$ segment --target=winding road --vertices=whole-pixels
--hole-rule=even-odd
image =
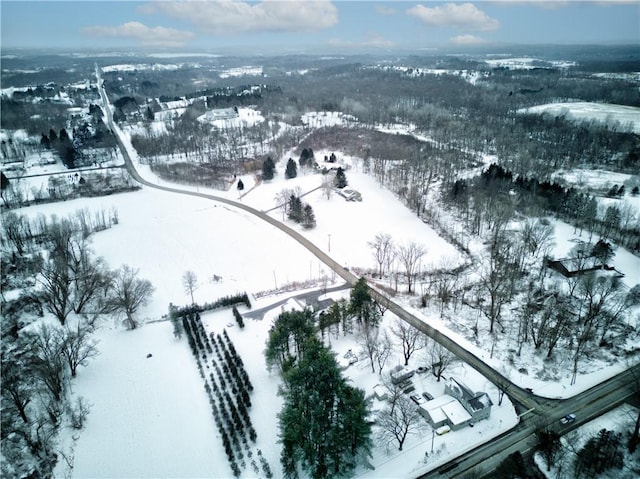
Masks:
[[[400,318],[441,344],[496,385],[530,415],[523,414],[519,425],[496,438],[452,460],[448,463],[419,477],[428,478],[446,477],[455,478],[471,473],[488,474],[503,460],[514,451],[526,452],[534,447],[537,442],[534,432],[540,428],[551,429],[564,433],[612,409],[626,400],[640,389],[637,379],[640,375],[640,365],[635,365],[619,375],[569,399],[557,400],[543,398],[521,388],[487,364],[480,358],[462,347],[440,331],[433,328],[377,290],[371,288],[373,298]],[[118,128],[114,125],[109,101],[100,74],[100,69],[96,64],[96,74],[99,90],[107,117],[107,124],[115,136],[124,159],[126,169],[135,180],[143,185],[171,193],[194,196],[219,202],[251,214],[274,226],[298,242],[352,286],[356,283],[358,277],[345,268],[297,231],[261,211],[240,202],[219,196],[151,183],[140,176],[133,163]],[[559,419],[570,412],[575,412],[579,419],[568,427],[560,427]]]

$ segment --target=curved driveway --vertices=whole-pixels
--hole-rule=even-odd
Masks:
[[[521,425],[502,435],[496,446],[491,446],[494,441],[479,447],[459,458],[452,460],[448,465],[421,477],[456,477],[463,472],[459,467],[463,460],[470,462],[464,473],[474,470],[488,458],[495,464],[498,459],[506,456],[506,451],[513,452],[513,448],[525,442],[530,445],[535,430],[541,427],[557,427],[558,421],[562,416],[572,411],[578,411],[588,403],[598,404],[597,408],[590,413],[589,417],[593,418],[612,408],[631,395],[628,384],[619,379],[628,375],[640,374],[637,365],[617,377],[603,383],[570,399],[562,401],[543,398],[521,388],[472,353],[460,346],[450,338],[426,323],[375,289],[371,288],[373,298],[400,318],[435,340],[487,378],[528,410],[532,410],[536,418],[526,427]],[[216,201],[242,210],[256,216],[277,228],[294,239],[334,271],[350,285],[354,285],[358,277],[345,268],[297,231],[273,218],[264,212],[237,201],[206,193],[187,191],[177,188],[151,183],[140,176],[132,162],[127,148],[114,125],[108,99],[99,73],[99,69],[96,64],[96,75],[98,79],[98,87],[105,107],[109,127],[115,136],[124,158],[126,168],[134,179],[145,186],[172,193],[188,195]],[[575,423],[574,427],[586,421],[584,415]],[[484,454],[472,453],[482,449]],[[491,471],[484,466],[484,473]]]

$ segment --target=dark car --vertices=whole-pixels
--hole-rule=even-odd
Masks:
[[[398,387],[402,390],[406,389],[411,386],[413,386],[413,382],[409,379],[406,379],[398,384]]]
[[[422,395],[424,398],[424,399],[428,401],[433,400],[433,396],[429,393],[427,392],[423,392]]]

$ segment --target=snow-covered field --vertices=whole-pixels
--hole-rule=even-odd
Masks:
[[[97,333],[101,355],[74,379],[73,391],[94,405],[84,430],[74,442],[65,430],[61,435],[61,447],[74,462],[73,472],[61,461],[56,474],[77,477],[230,477],[229,469],[215,429],[206,397],[186,341],[176,342],[167,321],[156,322],[167,312],[169,303],[183,305],[189,302],[180,282],[185,270],[194,270],[202,286],[195,292],[195,300],[203,302],[244,290],[252,294],[291,283],[330,275],[327,269],[299,245],[274,228],[242,212],[208,201],[144,188],[138,192],[107,197],[77,200],[23,209],[30,217],[40,213],[64,216],[84,207],[93,210],[117,208],[120,224],[93,237],[94,253],[105,258],[113,269],[125,263],[140,270],[140,276],[151,280],[156,289],[152,303],[139,314],[145,325],[134,332],[124,331],[120,324],[109,319]],[[429,263],[437,263],[442,255],[458,258],[458,252],[400,204],[397,198],[354,169],[347,171],[350,185],[363,193],[363,203],[348,203],[341,197],[324,198],[319,190],[305,197],[315,208],[319,226],[308,234],[323,249],[329,250],[328,234],[332,234],[330,247],[332,256],[351,265],[366,268],[375,266],[366,243],[380,230],[388,231],[399,241],[411,239],[423,242],[429,247]],[[229,310],[204,316],[205,327],[218,332],[226,326],[245,362],[256,391],[252,415],[260,448],[277,476],[281,477],[277,439],[276,414],[280,407],[277,378],[266,371],[262,351],[267,331],[279,308],[260,321],[249,321],[244,331],[228,326],[232,320]],[[512,426],[516,420],[512,406],[507,402],[492,412],[492,420],[476,426],[471,434],[462,430],[436,439],[434,453],[424,464],[425,451],[430,450],[431,435],[425,423],[425,434],[409,438],[403,453],[377,446],[373,461],[376,471],[359,471],[361,477],[394,476],[398,470],[422,470],[444,460],[453,452],[462,450]],[[285,181],[281,174],[271,183],[261,185],[244,199],[262,210],[274,206],[274,194],[284,187],[300,186],[306,191],[319,185],[320,175],[302,175],[295,180]],[[455,373],[472,387],[488,391],[497,405],[497,390],[471,370],[461,366]],[[347,372],[356,385],[369,391],[379,378],[354,364]],[[352,338],[341,338],[332,344],[338,353],[353,347]],[[442,393],[442,387],[429,379],[425,388],[435,395]],[[279,298],[272,296],[254,302],[254,309]],[[371,220],[373,214],[390,219],[383,225]],[[211,281],[213,274],[223,278],[219,281]],[[280,218],[279,210],[270,214]],[[236,191],[224,193],[236,197]]]
[[[543,68],[547,67],[562,68],[566,68],[577,65],[574,61],[550,61],[529,57],[513,57],[505,56],[501,58],[494,58],[485,60],[486,63],[493,67],[499,67],[517,70],[529,70],[535,68]]]
[[[64,215],[81,208],[119,210],[119,224],[95,236],[93,244],[96,254],[105,257],[113,269],[124,263],[140,270],[140,276],[151,280],[156,288],[153,300],[139,315],[148,324],[130,333],[111,320],[98,331],[101,355],[74,380],[74,392],[94,404],[85,429],[75,441],[61,433],[61,447],[73,452],[74,468],[70,472],[61,461],[57,474],[75,477],[229,477],[230,473],[187,342],[174,340],[168,321],[154,322],[166,314],[169,303],[183,305],[189,301],[180,281],[185,270],[194,270],[202,285],[195,293],[195,301],[208,301],[243,290],[253,294],[295,281],[317,279],[330,273],[322,264],[298,244],[274,228],[245,213],[207,200],[145,189],[138,192],[102,198],[84,199],[29,208],[24,212]],[[363,194],[363,202],[347,202],[337,194],[328,199],[318,190],[303,198],[313,206],[319,226],[305,235],[338,260],[352,267],[373,268],[375,264],[366,243],[379,231],[389,232],[397,242],[414,240],[425,244],[430,252],[424,266],[437,265],[446,256],[451,261],[462,261],[458,252],[402,205],[390,192],[379,187],[370,177],[358,171],[356,159],[343,157],[338,153],[338,160],[353,167],[346,172],[350,186]],[[236,328],[229,310],[203,316],[206,329],[219,332],[225,327],[243,358],[256,390],[252,418],[258,434],[257,448],[261,449],[277,477],[281,477],[276,418],[282,400],[276,395],[278,379],[266,371],[262,352],[270,322],[280,311],[279,307],[260,321],[248,321],[244,331]],[[426,424],[423,434],[410,437],[403,452],[377,444],[374,454],[375,471],[358,470],[358,477],[394,477],[412,475],[437,466],[454,452],[461,452],[513,426],[517,420],[512,406],[508,402],[493,408],[491,419],[464,430],[437,437],[431,454],[431,433]],[[304,174],[293,180],[282,179],[283,162],[279,162],[277,179],[260,185],[242,200],[263,211],[275,206],[274,196],[283,188],[298,186],[306,192],[320,185],[320,175]],[[497,405],[497,390],[471,369],[462,365],[448,373],[463,378],[473,389],[487,391]],[[368,393],[379,379],[360,363],[349,367],[347,375]],[[331,341],[338,355],[355,346],[351,337]],[[442,394],[442,386],[428,376],[423,388],[435,395]],[[280,297],[268,296],[254,302],[254,309],[275,301]],[[213,192],[237,198],[234,188],[228,192]],[[210,281],[214,274],[223,278],[218,282]],[[152,182],[154,178],[145,168],[141,168]],[[280,210],[269,213],[281,219]],[[317,151],[319,159],[328,152]],[[438,318],[424,318],[433,323]]]
[[[593,121],[626,131],[630,131],[636,133],[640,133],[640,108],[623,105],[619,105],[587,102],[568,102],[564,103],[554,103],[539,105],[521,110],[519,112],[528,113],[549,114],[555,116],[564,116],[568,119],[578,121]]]
[[[170,324],[166,322],[148,323],[137,331],[127,332],[113,322],[105,323],[98,333],[101,355],[87,368],[82,370],[74,384],[74,393],[85,397],[93,406],[86,428],[75,445],[73,477],[228,477],[230,472],[216,433],[202,385],[186,342],[173,340]],[[317,278],[324,267],[300,246],[273,228],[245,214],[205,200],[173,195],[148,189],[139,192],[103,198],[85,199],[24,209],[30,216],[40,212],[67,215],[80,208],[102,209],[118,208],[120,224],[94,237],[93,245],[97,255],[105,256],[112,268],[128,263],[156,285],[154,300],[141,315],[142,320],[155,321],[166,313],[169,303],[184,304],[189,301],[181,286],[181,274],[187,270],[195,271],[203,285],[195,292],[196,301],[206,301],[239,291],[255,292],[273,288],[288,282]],[[266,372],[262,351],[268,328],[277,310],[262,321],[250,322],[243,332],[230,327],[229,332],[243,358],[256,389],[252,417],[258,433],[258,445],[274,470],[279,470],[275,415],[279,408],[276,377]],[[378,472],[398,470],[399,464],[420,467],[431,436],[410,438],[403,455],[378,449],[374,461]],[[503,418],[503,423],[492,421],[474,428],[474,439],[478,441],[505,428],[515,420],[512,408],[506,404],[494,410],[494,418]],[[460,432],[437,439],[436,450],[451,452],[470,445]],[[207,328],[219,331],[232,320],[229,311],[204,316]],[[356,384],[367,389],[377,377],[353,366],[349,372]],[[339,239],[333,251],[347,253],[349,243],[356,249],[366,250],[366,233],[355,242]],[[459,373],[471,385],[488,390],[484,380],[463,369]],[[413,220],[418,231],[427,232],[427,227],[417,219],[404,217],[406,227]],[[345,205],[345,200],[337,196],[327,201],[338,211]],[[404,209],[395,199],[383,195],[381,200],[397,207],[396,214]],[[362,266],[371,263],[365,254],[359,256]],[[223,277],[219,283],[209,281],[214,274]],[[375,474],[363,472],[363,477],[381,477]],[[344,215],[342,221],[351,221],[355,216]],[[338,342],[333,347],[344,349]]]
[[[55,474],[60,477],[231,477],[199,375],[185,339],[175,340],[170,323],[163,319],[170,303],[182,306],[190,301],[180,279],[187,269],[197,274],[200,286],[195,292],[196,302],[213,301],[219,297],[245,291],[251,295],[254,309],[279,301],[282,296],[255,296],[291,283],[336,278],[318,259],[282,232],[247,213],[204,199],[143,188],[140,192],[42,205],[21,210],[32,217],[40,213],[64,216],[86,207],[93,211],[118,209],[119,224],[93,237],[93,249],[115,269],[124,263],[140,271],[140,276],[150,280],[156,288],[152,302],[138,314],[144,325],[136,331],[126,331],[115,320],[106,320],[97,333],[101,354],[72,381],[73,392],[94,404],[85,428],[74,440],[69,430],[60,434],[60,447],[74,466],[60,460]],[[181,187],[187,190],[204,192],[239,200],[282,220],[275,198],[283,189],[299,187],[315,211],[317,228],[300,232],[342,264],[353,269],[372,269],[376,266],[368,243],[379,232],[389,233],[397,244],[414,241],[427,247],[421,270],[461,264],[467,259],[372,178],[360,171],[360,161],[337,152],[338,162],[345,166],[349,186],[362,194],[363,202],[349,202],[334,193],[329,199],[320,188],[322,175],[300,171],[296,179],[284,180],[285,161],[293,152],[287,152],[277,163],[276,179],[256,185],[251,175],[241,177],[246,186],[242,199],[234,186],[225,192],[197,187]],[[518,419],[508,399],[499,408],[496,388],[470,368],[460,364],[446,372],[460,378],[476,391],[487,391],[494,403],[491,419],[472,428],[437,436],[431,453],[432,431],[425,425],[422,434],[409,437],[401,454],[395,446],[375,445],[372,471],[358,470],[357,478],[415,476],[514,426]],[[204,328],[220,333],[225,327],[242,357],[255,388],[251,417],[259,437],[255,448],[261,449],[277,478],[281,476],[276,415],[281,406],[277,375],[267,372],[262,353],[270,324],[282,308],[276,307],[261,320],[249,320],[244,330],[237,329],[229,310],[203,315]],[[550,382],[512,371],[504,371],[516,382],[548,397],[566,397],[577,393],[617,371],[613,368],[579,376],[576,386],[568,388],[568,381]],[[345,370],[355,385],[370,393],[380,377],[371,373],[363,360]],[[618,249],[615,266],[628,273],[625,280],[630,287],[637,282],[640,259]],[[557,221],[555,256],[569,250],[576,238],[571,227]],[[507,360],[503,357],[487,358],[488,344],[475,344],[459,333],[447,333],[498,367]],[[450,326],[431,310],[416,309],[414,297],[402,300],[413,312],[441,330]],[[342,124],[352,120],[339,114],[311,113],[304,119],[311,125]],[[429,375],[416,379],[421,388],[436,396],[443,393],[443,385]],[[331,346],[340,357],[347,349],[358,349],[352,337],[331,338]],[[164,184],[145,165],[137,165],[142,175],[151,183]],[[332,151],[315,151],[318,161]],[[394,318],[388,312],[383,324],[386,328]],[[419,360],[419,354],[411,360],[414,367]],[[389,363],[400,363],[398,354]],[[248,467],[242,477],[253,475]]]

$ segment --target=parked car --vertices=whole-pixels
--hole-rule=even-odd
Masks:
[[[412,384],[410,384],[407,388],[403,389],[403,393],[406,394],[407,394],[411,393],[415,391],[415,386]]]
[[[431,394],[427,392],[423,392],[422,395],[426,401],[429,401],[434,399],[432,395]]]
[[[560,423],[564,425],[569,424],[575,421],[576,417],[576,415],[572,413],[561,418]]]
[[[442,435],[446,434],[451,431],[450,426],[446,425],[443,426],[436,429],[436,434],[438,435]]]
[[[410,380],[407,380],[400,382],[398,385],[399,388],[403,390],[411,386],[413,386],[413,382]]]
[[[416,371],[417,373],[422,374],[427,372],[428,370],[428,368],[423,366],[421,366],[416,369]]]
[[[426,402],[425,398],[418,394],[412,394],[410,397],[410,399],[414,401],[417,404],[415,405],[419,405]]]

